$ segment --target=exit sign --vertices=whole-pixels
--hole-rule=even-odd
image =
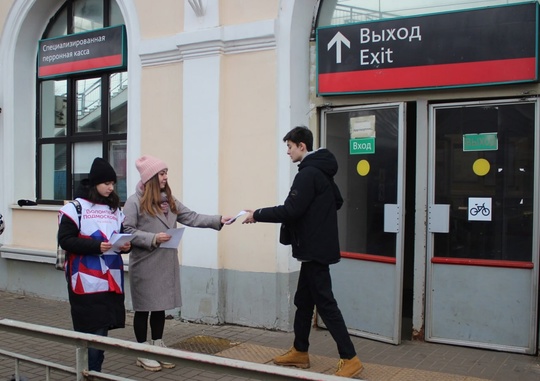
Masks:
[[[481,133],[477,134],[467,134],[463,135],[463,152],[484,151],[492,151],[498,149],[498,142],[497,133]]]
[[[349,143],[350,153],[351,155],[358,154],[375,154],[375,137],[369,137],[367,138],[350,139]]]
[[[479,86],[490,84],[534,82],[538,81],[538,23],[539,1],[519,3],[408,17],[400,17],[339,25],[326,26],[317,28],[316,44],[317,76],[317,95],[380,92],[387,91],[470,86]]]

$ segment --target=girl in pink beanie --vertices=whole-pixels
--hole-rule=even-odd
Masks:
[[[168,166],[161,160],[149,155],[145,155],[136,160],[136,167],[140,174],[141,179],[137,186],[135,194],[129,197],[124,206],[125,219],[124,224],[126,232],[133,235],[129,266],[130,285],[133,308],[135,312],[133,326],[137,342],[164,347],[163,336],[165,321],[165,311],[181,307],[180,268],[177,249],[159,247],[162,243],[166,242],[172,237],[164,231],[176,227],[177,223],[192,227],[209,228],[219,230],[233,217],[223,217],[219,215],[203,215],[189,209],[173,196],[168,183]],[[137,365],[151,371],[158,371],[164,368],[174,368],[174,364],[167,362],[159,362],[151,359],[137,358]],[[151,340],[147,339],[149,319],[151,330]]]
[[[136,160],[136,167],[140,174],[142,183],[145,184],[153,177],[158,173],[163,170],[167,170],[168,168],[164,161],[149,155],[146,155]]]

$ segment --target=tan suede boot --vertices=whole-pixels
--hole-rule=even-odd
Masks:
[[[278,365],[287,366],[296,366],[294,367],[305,369],[310,367],[309,355],[308,352],[302,352],[298,351],[293,347],[284,354],[276,357],[273,360],[274,364]]]
[[[358,374],[363,370],[363,365],[357,355],[351,359],[340,359],[337,366],[337,370],[335,374],[337,376],[346,377],[351,378]]]

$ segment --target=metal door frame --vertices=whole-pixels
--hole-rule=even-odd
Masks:
[[[434,338],[430,337],[432,323],[431,318],[433,314],[432,307],[433,303],[431,290],[433,286],[433,270],[432,259],[434,255],[433,231],[430,230],[429,224],[426,224],[426,294],[425,337],[426,341],[437,342],[448,344],[453,344],[520,353],[532,354],[536,353],[537,348],[538,322],[539,273],[540,239],[539,229],[540,211],[540,187],[539,183],[540,177],[540,141],[538,131],[540,124],[540,104],[537,98],[505,99],[482,101],[451,102],[442,104],[430,104],[428,120],[428,163],[427,204],[428,210],[441,206],[434,204],[435,196],[435,169],[436,139],[435,110],[443,108],[453,108],[480,105],[508,105],[518,103],[527,102],[535,104],[534,153],[534,197],[533,216],[532,258],[533,268],[531,278],[531,297],[530,306],[535,315],[530,324],[529,329],[529,348],[486,343],[472,342],[460,340]]]
[[[406,102],[393,102],[391,103],[380,103],[376,104],[336,107],[327,107],[321,111],[320,126],[320,135],[321,147],[326,147],[327,128],[325,115],[329,113],[338,113],[359,110],[398,108],[398,119],[397,190],[396,203],[388,214],[385,208],[385,218],[395,212],[397,223],[393,225],[396,235],[395,276],[395,286],[394,291],[395,295],[394,306],[394,327],[392,337],[384,336],[368,332],[348,329],[351,334],[393,344],[400,344],[401,340],[403,292],[403,267],[404,245],[405,233],[404,229],[405,203],[405,185],[406,175],[405,171],[406,149]],[[387,225],[385,220],[385,230]]]

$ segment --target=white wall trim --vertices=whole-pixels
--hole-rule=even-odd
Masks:
[[[222,54],[232,54],[275,49],[276,45],[275,31],[276,32],[275,20],[266,20],[252,23],[237,25],[211,28],[185,32],[169,37],[142,41],[140,45],[140,54],[142,66],[148,66],[178,62],[190,59],[195,59]]]
[[[21,261],[25,262],[44,263],[54,265],[56,261],[56,252],[48,250],[42,250],[30,248],[15,246],[0,245],[0,258]],[[124,271],[129,271],[129,260],[127,255],[123,256],[124,266]]]
[[[219,0],[205,0],[205,14],[198,19],[193,12],[184,12],[184,21],[187,32],[176,35],[174,43],[180,54],[181,60],[185,59],[186,54],[191,57],[183,64],[183,94],[190,94],[182,97],[183,105],[182,125],[183,137],[182,160],[183,170],[183,201],[192,209],[204,214],[219,214],[219,164],[220,112],[221,72],[221,60],[223,49],[223,28],[219,28]],[[189,229],[183,240],[182,265],[214,269],[219,269],[218,233],[207,229]],[[204,149],[205,160],[201,160],[201,142],[213,149]],[[211,303],[218,312],[219,297]],[[220,283],[216,280],[215,285]]]
[[[210,28],[219,25],[219,6],[220,0],[184,0],[184,30],[188,31],[193,30]]]
[[[134,165],[137,158],[141,156],[141,92],[141,85],[142,69],[140,57],[140,32],[139,17],[136,11],[136,7],[133,0],[116,0],[125,22],[128,42],[128,113],[127,117],[128,123],[127,146],[127,184],[126,184],[128,196],[134,192],[139,178],[139,174]]]
[[[196,60],[190,60],[184,63],[184,70],[183,93],[191,96],[183,96],[183,144],[182,151],[183,179],[183,201],[187,207],[202,214],[219,214],[219,154],[220,124],[221,56],[201,57]],[[183,265],[215,269],[219,268],[218,243],[218,233],[208,229],[196,229],[188,228],[183,239]],[[205,160],[200,160],[202,154]],[[204,148],[200,145],[204,143]]]
[[[284,135],[293,127],[299,125],[309,126],[309,69],[310,65],[309,38],[318,0],[296,0],[294,1],[281,1],[276,30],[277,50],[277,100],[278,110],[275,140],[280,143]],[[297,164],[292,164],[282,145],[278,145],[279,151],[277,159],[278,176],[276,185],[277,199],[281,202],[287,197],[292,181],[297,172]],[[290,246],[277,245],[277,272],[293,272],[299,269],[300,263],[292,257]],[[279,229],[278,223],[275,229]]]
[[[0,257],[6,259],[12,259],[22,261],[27,261],[39,263],[45,263],[54,264],[56,260],[56,253],[52,251],[34,249],[22,247],[9,246],[0,246]]]

